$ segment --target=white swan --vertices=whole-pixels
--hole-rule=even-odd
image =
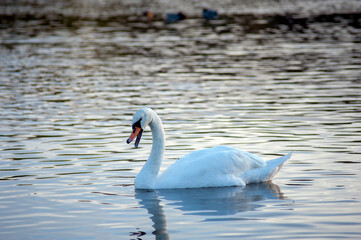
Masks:
[[[219,146],[207,149],[199,150],[190,153],[176,161],[158,176],[159,169],[163,158],[165,145],[165,135],[161,120],[155,112],[149,108],[142,108],[135,113],[133,117],[132,124],[133,131],[127,141],[128,144],[136,138],[135,146],[137,148],[143,131],[149,124],[152,134],[152,140],[153,140],[151,153],[147,161],[135,179],[134,183],[136,189],[162,189],[185,188],[219,187],[226,186],[244,186],[249,183],[259,182],[271,180],[273,176],[277,173],[287,159],[289,159],[292,153],[286,155],[276,159],[266,161],[250,153],[239,150],[232,147],[223,146]]]

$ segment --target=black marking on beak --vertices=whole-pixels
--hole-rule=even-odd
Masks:
[[[141,124],[141,122],[142,118],[139,119],[139,120],[132,125],[133,131],[135,131],[135,127],[137,127],[141,129],[142,129]]]

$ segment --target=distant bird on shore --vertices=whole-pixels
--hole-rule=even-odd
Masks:
[[[170,13],[166,14],[165,18],[165,22],[168,23],[175,23],[180,21],[186,19],[185,13],[184,15],[182,12],[177,12],[179,13]]]
[[[150,11],[144,11],[143,13],[143,17],[144,15],[146,17],[148,22],[151,22],[154,18],[154,14]]]
[[[203,10],[202,17],[207,20],[213,20],[218,18],[218,14],[216,10],[204,9]]]

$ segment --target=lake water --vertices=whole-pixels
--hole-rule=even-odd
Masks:
[[[57,15],[11,17],[10,13],[1,20],[0,39],[0,126],[0,239],[14,240],[25,239],[331,239],[361,239],[361,37],[360,14],[335,14],[311,16],[275,15],[228,15],[208,23],[199,18],[193,17],[179,23],[166,25],[159,18],[149,23],[141,16],[106,18],[61,18]],[[147,129],[137,150],[125,142],[131,132],[131,117],[136,110],[144,106],[152,107],[163,120],[167,139],[165,158],[161,170],[192,150],[221,145],[228,145],[257,154],[265,159],[271,159],[291,151],[295,153],[271,182],[240,187],[151,191],[135,191],[133,181],[146,160],[151,148],[151,134]]]

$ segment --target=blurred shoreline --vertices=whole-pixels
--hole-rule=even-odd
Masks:
[[[217,1],[213,0],[193,1],[189,0],[183,1],[157,0],[153,1],[137,0],[132,1],[120,0],[84,0],[80,1],[68,0],[54,2],[47,0],[6,0],[0,4],[0,29],[6,29],[15,27],[46,26],[50,28],[62,26],[69,27],[78,27],[93,21],[99,25],[106,25],[111,22],[131,26],[132,30],[162,29],[164,25],[164,13],[182,11],[187,15],[187,19],[201,19],[201,10],[208,7],[217,10],[220,16],[218,20],[210,22],[212,26],[222,25],[226,22],[242,25],[244,32],[254,32],[276,28],[283,28],[287,31],[302,32],[315,22],[347,25],[355,29],[361,29],[361,1],[355,0],[315,0],[311,1],[281,0],[237,1],[233,0]],[[154,16],[152,25],[144,15],[144,11],[151,11]],[[356,43],[361,39],[355,39]]]
[[[240,1],[234,0],[225,0],[221,1],[211,0],[194,1],[194,0],[175,1],[167,0],[155,0],[151,1],[141,0],[65,0],[61,1],[37,0],[5,0],[0,2],[0,11],[1,23],[5,20],[28,19],[48,19],[71,18],[83,20],[107,20],[117,18],[132,20],[142,19],[144,11],[151,11],[158,18],[162,17],[165,13],[183,11],[187,16],[187,18],[198,18],[203,8],[215,9],[219,12],[220,16],[227,17],[238,15],[269,16],[286,16],[291,15],[297,18],[308,18],[323,15],[359,15],[361,12],[361,1],[357,0],[306,0],[302,1],[296,0],[260,0],[256,1],[244,0]]]

